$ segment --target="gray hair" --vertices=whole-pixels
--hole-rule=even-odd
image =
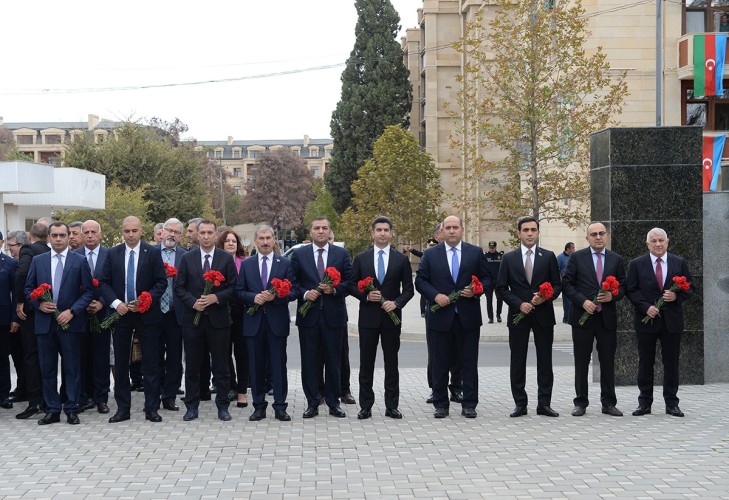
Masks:
[[[254,233],[254,238],[256,238],[257,237],[259,233],[268,232],[272,235],[276,235],[275,234],[274,230],[270,225],[264,224],[257,226]]]
[[[647,233],[646,242],[650,241],[652,235],[653,236],[661,236],[668,240],[668,237],[666,231],[661,228],[657,227],[656,227],[652,229]]]
[[[189,219],[187,225],[194,224],[197,229],[198,224],[204,219],[200,217]]]
[[[14,239],[17,244],[28,244],[29,240],[27,232],[21,230],[13,231],[7,234],[7,239],[9,240]]]
[[[82,221],[75,221],[68,224],[68,228],[82,227],[83,223]]]
[[[163,223],[163,227],[165,227],[171,224],[173,224],[178,225],[182,227],[183,225],[181,221],[179,219],[175,218],[170,218]]]
[[[165,224],[161,222],[156,224],[155,223],[154,230],[155,232],[159,230],[163,229],[163,228]]]

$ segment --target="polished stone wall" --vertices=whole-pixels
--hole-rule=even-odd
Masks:
[[[702,182],[701,177],[702,131],[701,127],[661,127],[657,128],[615,128],[603,130],[591,136],[591,219],[604,222],[610,233],[610,249],[623,256],[626,268],[630,260],[647,252],[646,235],[652,227],[661,227],[667,232],[669,239],[669,252],[686,257],[698,291],[684,306],[686,324],[682,345],[680,366],[681,384],[704,384],[703,268]],[[616,383],[623,385],[635,385],[637,370],[637,345],[633,324],[634,310],[626,298],[619,303],[618,347],[616,355]],[[659,345],[657,355],[655,384],[660,386],[662,382],[662,365]],[[661,392],[659,387],[654,394],[659,399]]]

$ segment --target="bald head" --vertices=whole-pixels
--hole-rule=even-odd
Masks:
[[[85,246],[90,249],[94,249],[99,246],[100,241],[101,237],[101,229],[100,225],[97,221],[93,220],[88,220],[82,223],[82,233]]]

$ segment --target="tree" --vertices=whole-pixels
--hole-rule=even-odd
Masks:
[[[235,225],[241,222],[243,218],[241,213],[242,197],[235,194],[233,187],[228,184],[227,179],[232,175],[222,167],[222,161],[212,159],[205,153],[201,160],[203,164],[202,172],[203,180],[206,190],[210,193],[211,203],[211,208],[216,218],[228,225]],[[225,211],[223,208],[223,198],[225,205]]]
[[[327,189],[323,181],[318,179],[314,181],[313,190],[315,195],[314,199],[307,204],[304,215],[303,223],[307,224],[318,216],[323,216],[327,218],[330,224],[332,230],[337,236],[340,230],[340,224],[341,218],[334,208],[332,195]]]
[[[529,214],[543,221],[562,221],[572,228],[589,220],[589,189],[588,176],[589,154],[589,134],[610,125],[621,110],[627,91],[624,74],[613,73],[600,46],[588,53],[585,48],[587,19],[580,1],[556,4],[542,0],[496,0],[496,9],[486,23],[481,12],[466,26],[463,37],[455,44],[466,62],[459,78],[458,110],[451,112],[458,129],[450,144],[463,157],[462,190],[455,204],[479,222],[492,217],[498,226],[512,228],[517,217]]]
[[[389,0],[356,0],[354,5],[359,15],[355,30],[356,40],[341,77],[342,83],[342,94],[331,119],[331,132],[334,146],[330,165],[325,178],[326,186],[333,196],[335,209],[341,214],[349,205],[351,196],[351,185],[357,176],[357,171],[371,155],[373,141],[379,137],[387,125],[400,125],[407,127],[412,101],[412,93],[408,71],[403,62],[402,49],[396,39],[399,29],[399,17]]]
[[[127,122],[113,131],[104,142],[96,145],[90,137],[79,137],[69,144],[65,152],[64,165],[104,174],[108,183],[115,183],[134,191],[146,185],[144,192],[145,200],[149,202],[147,216],[152,221],[161,222],[173,216],[183,220],[200,216],[212,216],[210,196],[203,183],[201,153],[194,151],[194,143],[181,143],[174,147],[172,138],[160,133],[160,129]]]
[[[278,226],[282,229],[299,227],[302,223],[305,209],[308,202],[314,198],[313,183],[315,178],[307,166],[305,160],[286,151],[274,151],[261,154],[253,178],[246,187],[246,194],[243,199],[243,212],[246,216],[246,220],[253,223],[264,222],[274,227]]]
[[[373,158],[367,161],[359,171],[359,179],[352,184],[352,205],[342,215],[342,225],[347,247],[356,254],[371,243],[370,224],[377,215],[385,215],[393,219],[395,244],[407,244],[426,241],[432,234],[433,226],[443,217],[439,209],[443,195],[439,172],[429,154],[421,150],[417,141],[411,133],[397,126],[388,126],[382,135],[374,144]]]
[[[0,161],[28,161],[32,162],[33,158],[32,154],[24,153],[19,150],[15,143],[15,139],[13,133],[9,130],[0,128]]]
[[[147,215],[150,202],[146,200],[145,192],[146,186],[142,186],[136,189],[132,189],[128,187],[121,187],[117,184],[113,183],[106,185],[105,198],[105,210],[88,210],[66,211],[60,215],[65,222],[95,220],[100,224],[102,231],[102,246],[111,247],[122,242],[121,227],[123,219],[129,215],[136,215],[142,223],[145,239],[153,241],[153,228],[156,221],[150,220]]]

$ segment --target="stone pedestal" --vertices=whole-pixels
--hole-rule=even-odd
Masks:
[[[629,261],[638,256],[647,253],[646,236],[650,228],[661,227],[667,232],[669,239],[669,252],[686,257],[697,288],[695,296],[684,305],[686,323],[682,341],[680,371],[682,384],[704,384],[703,270],[702,181],[701,177],[702,131],[700,127],[662,127],[658,128],[615,128],[603,130],[591,136],[591,219],[605,223],[610,234],[610,249],[622,255],[627,269]],[[633,308],[626,296],[618,305],[618,347],[616,355],[616,383],[620,385],[635,385],[637,370],[637,344],[633,324]],[[656,387],[662,384],[662,364],[659,344],[656,359]],[[660,400],[660,388],[653,394]]]

